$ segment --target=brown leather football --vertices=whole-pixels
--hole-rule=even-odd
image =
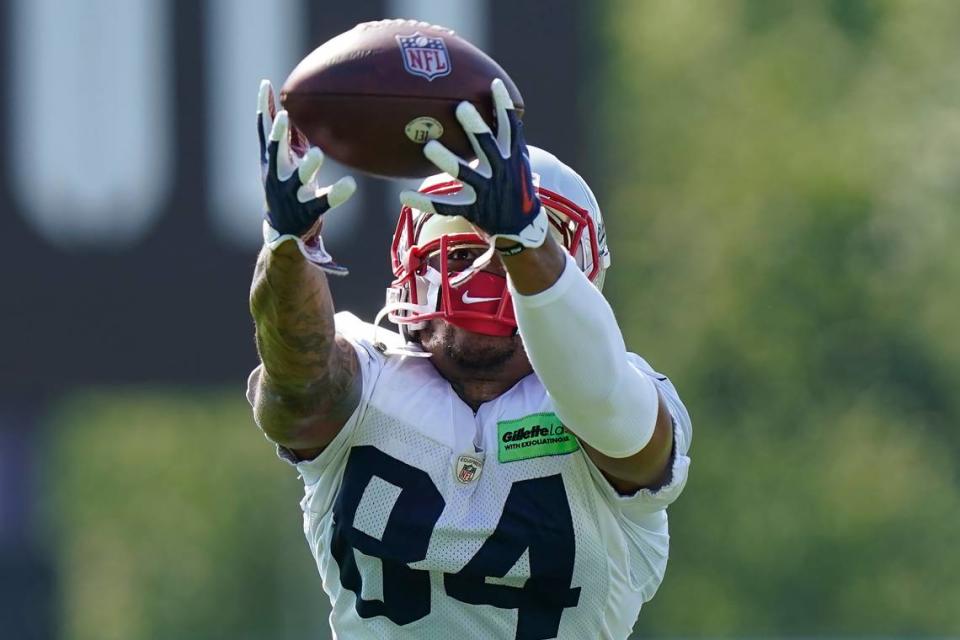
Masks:
[[[387,20],[363,23],[321,45],[300,62],[285,81],[280,94],[281,104],[289,112],[291,122],[328,156],[353,169],[385,177],[422,177],[439,172],[422,154],[423,144],[436,138],[464,159],[475,155],[454,114],[457,103],[469,99],[493,127],[494,119],[490,84],[495,77],[503,80],[520,116],[523,111],[523,100],[516,86],[503,69],[485,53],[447,28],[410,20]]]

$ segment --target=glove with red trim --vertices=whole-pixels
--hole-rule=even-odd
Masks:
[[[421,211],[465,218],[491,237],[491,245],[498,238],[504,238],[517,243],[512,248],[500,249],[502,253],[513,254],[528,248],[541,247],[546,237],[549,223],[536,191],[520,120],[503,82],[496,78],[491,85],[497,123],[496,138],[472,104],[466,100],[458,105],[456,114],[477,156],[477,162],[472,166],[434,139],[425,145],[424,155],[442,170],[463,183],[463,190],[453,195],[433,195],[407,190],[399,195],[403,204]]]
[[[288,240],[295,240],[306,259],[326,272],[344,276],[348,269],[336,263],[325,250],[319,231],[322,216],[329,210],[342,204],[352,196],[356,188],[354,178],[346,176],[327,188],[320,188],[317,182],[317,175],[324,156],[318,147],[310,147],[302,157],[291,149],[291,134],[288,115],[285,110],[278,112],[274,121],[272,115],[275,111],[272,86],[268,80],[262,80],[258,97],[257,125],[260,148],[261,175],[263,180],[266,204],[263,226],[264,242],[271,250]]]

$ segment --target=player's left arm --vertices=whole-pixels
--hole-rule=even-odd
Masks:
[[[590,458],[620,493],[631,493],[641,488],[660,487],[669,480],[673,435],[673,418],[652,377],[630,364],[619,326],[607,301],[589,281],[562,247],[548,234],[543,245],[501,258],[509,274],[518,325],[529,357],[538,375],[553,399],[559,416],[567,427],[577,435]],[[501,247],[510,242],[500,239]]]
[[[673,438],[672,418],[652,378],[631,365],[619,327],[607,302],[550,234],[547,214],[536,195],[521,125],[504,84],[495,79],[491,86],[498,128],[495,136],[470,102],[458,104],[457,116],[478,158],[477,166],[471,166],[435,140],[425,145],[424,154],[437,166],[465,184],[459,194],[442,196],[406,191],[400,195],[403,203],[419,210],[464,217],[490,236],[510,277],[518,326],[531,363],[553,400],[559,418],[578,436],[591,459],[617,489],[626,494],[640,488],[660,486],[669,470]]]

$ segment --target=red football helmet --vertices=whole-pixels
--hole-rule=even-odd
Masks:
[[[401,211],[391,249],[392,266],[395,278],[388,289],[386,304],[378,316],[378,322],[385,315],[402,329],[403,336],[409,339],[409,331],[420,329],[431,319],[440,318],[474,332],[491,335],[513,335],[516,331],[512,300],[502,271],[489,268],[491,253],[487,236],[461,217],[424,213],[405,206]],[[610,257],[600,210],[594,195],[582,177],[551,154],[533,146],[528,146],[532,172],[537,192],[551,222],[551,233],[574,257],[578,265],[597,288],[601,288]],[[461,183],[445,173],[426,178],[420,188],[423,193],[451,194],[461,190]]]

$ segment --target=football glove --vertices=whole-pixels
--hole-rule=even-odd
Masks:
[[[508,239],[516,244],[500,251],[509,255],[543,245],[550,224],[537,194],[520,121],[506,87],[500,79],[495,79],[491,86],[497,124],[496,137],[472,104],[466,100],[457,106],[456,115],[477,157],[477,162],[472,166],[434,139],[424,146],[424,155],[440,169],[464,183],[460,192],[450,195],[433,195],[407,190],[399,195],[403,204],[424,212],[463,217],[490,236],[492,247],[498,238]]]
[[[302,157],[291,148],[291,134],[288,115],[285,109],[276,114],[273,90],[269,81],[262,79],[258,95],[257,126],[260,150],[261,176],[264,185],[265,201],[263,232],[265,244],[272,250],[287,240],[295,240],[306,259],[326,272],[345,276],[347,269],[336,263],[325,249],[319,233],[323,215],[329,210],[342,204],[352,196],[356,188],[354,178],[346,176],[327,188],[320,188],[317,182],[317,175],[324,157],[319,148],[311,146]]]

